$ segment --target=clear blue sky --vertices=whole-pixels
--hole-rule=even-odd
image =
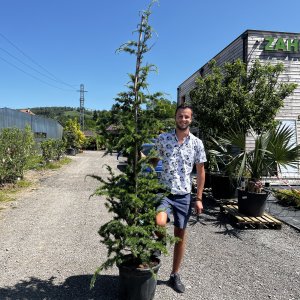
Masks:
[[[79,87],[82,82],[85,86],[85,108],[90,109],[110,109],[118,93],[126,90],[125,85],[128,81],[127,73],[134,73],[134,57],[124,53],[116,55],[115,50],[123,43],[137,37],[132,34],[140,20],[139,11],[147,7],[150,1],[142,0],[18,0],[0,0],[0,107],[19,108],[28,108],[40,106],[64,106],[79,107]],[[300,0],[283,1],[275,0],[213,0],[209,1],[193,0],[160,0],[159,5],[155,4],[150,19],[150,23],[159,36],[154,39],[155,45],[153,49],[145,58],[145,62],[156,64],[159,70],[158,74],[152,73],[149,78],[150,92],[162,91],[166,93],[168,99],[176,102],[177,86],[247,29],[293,32],[300,32]]]

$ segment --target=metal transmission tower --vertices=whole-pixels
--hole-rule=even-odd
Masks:
[[[84,85],[82,84],[80,84],[80,91],[79,89],[80,95],[80,128],[83,132],[84,128],[84,93],[88,91],[85,91],[84,89]]]

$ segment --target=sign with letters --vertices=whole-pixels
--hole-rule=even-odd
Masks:
[[[294,39],[286,38],[286,39],[279,37],[280,38],[270,37],[265,37],[264,41],[265,43],[264,47],[264,51],[268,51],[279,52],[279,51],[283,52],[298,53],[299,51],[299,39]]]

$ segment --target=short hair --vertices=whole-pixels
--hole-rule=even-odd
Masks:
[[[193,116],[193,110],[191,106],[184,103],[182,104],[181,104],[178,106],[177,107],[175,113],[175,117],[176,115],[178,111],[178,110],[183,109],[190,109],[192,113]]]

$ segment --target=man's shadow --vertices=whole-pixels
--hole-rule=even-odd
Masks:
[[[48,300],[53,299],[64,299],[69,300],[82,299],[82,300],[86,299],[113,300],[118,299],[119,277],[110,275],[98,275],[94,288],[90,290],[90,282],[93,275],[79,275],[75,276],[72,276],[66,279],[64,283],[60,284],[55,284],[55,276],[45,280],[33,277],[27,280],[22,280],[13,286],[0,287],[0,299],[10,299],[14,300],[18,299],[44,299]]]

